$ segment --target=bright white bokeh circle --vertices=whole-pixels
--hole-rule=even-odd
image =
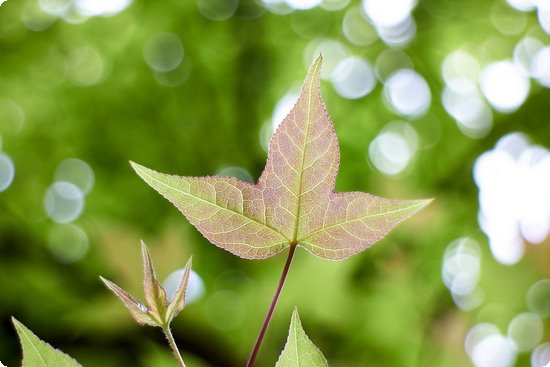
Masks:
[[[431,102],[431,93],[427,83],[423,77],[415,71],[408,69],[401,69],[392,74],[386,82],[384,90],[384,96],[389,103],[396,112],[404,116],[412,118],[417,118],[425,114],[429,109]]]
[[[0,192],[5,191],[12,183],[14,179],[15,175],[15,166],[11,158],[6,154],[0,151]],[[0,144],[1,146],[1,141]]]
[[[190,271],[187,289],[185,299],[186,304],[190,304],[195,302],[199,300],[203,296],[205,291],[205,287],[204,283],[202,279],[198,274],[198,273],[191,269]],[[181,282],[184,273],[184,269],[178,269],[167,276],[163,283],[163,286],[166,292],[168,300],[171,301],[173,299],[176,292]]]
[[[64,181],[56,181],[48,188],[44,197],[44,208],[49,218],[58,223],[69,223],[77,219],[83,211],[84,207],[84,195],[78,186],[72,183]]]
[[[332,83],[335,89],[342,97],[350,99],[355,99],[363,97],[370,93],[376,85],[376,78],[374,74],[373,68],[370,63],[359,57],[353,56],[342,60],[335,67],[331,77]]]
[[[392,27],[397,25],[404,21],[408,17],[409,17],[416,4],[416,0],[362,0],[362,5],[366,14],[373,23],[378,27]]]
[[[483,94],[493,108],[501,112],[512,112],[519,108],[524,102],[529,94],[530,86],[529,80],[512,61],[507,60],[491,63],[486,65],[481,74],[480,81],[480,86]]]

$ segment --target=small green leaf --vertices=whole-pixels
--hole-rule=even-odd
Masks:
[[[289,331],[289,335],[285,347],[278,360],[275,367],[328,367],[328,364],[325,358],[317,347],[312,343],[303,330],[297,309],[295,307],[292,317]]]
[[[124,304],[133,317],[139,324],[146,325],[155,326],[159,326],[157,322],[149,315],[148,308],[142,303],[129,294],[124,290],[120,287],[114,283],[100,276],[100,278],[104,283]]]
[[[47,343],[39,339],[38,337],[22,324],[14,318],[11,319],[19,336],[23,352],[23,358],[22,367],[82,367],[79,363],[68,355],[54,348]]]
[[[178,288],[173,298],[168,306],[167,313],[166,311],[168,324],[183,310],[185,304],[185,300],[186,294],[192,262],[192,258],[190,258],[185,266],[183,275]]]
[[[151,257],[148,249],[145,243],[141,240],[144,269],[144,293],[146,302],[150,309],[152,315],[157,315],[165,321],[160,315],[164,315],[168,304],[166,293],[159,281],[158,281]]]

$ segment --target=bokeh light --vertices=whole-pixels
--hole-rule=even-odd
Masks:
[[[191,73],[192,67],[191,61],[189,57],[185,57],[184,59],[175,69],[165,72],[154,71],[154,77],[157,82],[161,85],[169,87],[175,87],[180,85],[184,83],[189,77]]]
[[[116,15],[130,6],[132,2],[131,0],[39,0],[39,6],[43,13],[55,17],[59,17],[70,23],[75,24],[81,23],[90,17],[97,16],[108,17]],[[52,24],[52,19],[41,15],[33,5],[32,7],[32,2],[28,2],[24,14],[24,21],[27,27],[32,30],[39,31],[47,29]]]
[[[25,27],[30,30],[36,32],[40,32],[45,30],[49,28],[53,25],[57,18],[56,16],[43,11],[37,3],[32,1],[28,1],[24,6],[22,14],[22,21]]]
[[[15,175],[15,167],[13,162],[10,156],[0,151],[0,192],[7,190],[12,183],[14,179]],[[1,140],[0,142],[0,149],[1,147]]]
[[[401,69],[392,74],[386,82],[384,88],[384,95],[387,101],[395,112],[409,118],[418,118],[425,114],[429,109],[431,102],[431,93],[427,83],[423,77],[415,71],[408,69]]]
[[[529,310],[537,314],[541,317],[550,317],[550,279],[544,279],[537,282],[530,287],[527,294],[527,303]]]
[[[537,52],[533,58],[532,63],[532,75],[538,83],[547,88],[550,88],[550,47],[544,47]]]
[[[59,181],[53,183],[47,190],[44,197],[44,208],[49,218],[58,223],[69,223],[77,219],[81,214],[84,208],[84,195],[78,186],[72,183],[63,181]]]
[[[496,326],[487,323],[483,323],[475,326],[469,331],[465,339],[465,348],[472,362],[475,367],[512,367],[516,361],[517,351],[514,342],[501,334]]]
[[[279,15],[285,15],[293,12],[294,10],[293,8],[289,6],[287,2],[284,0],[261,0],[262,4],[266,7],[266,9],[272,13]]]
[[[377,57],[375,63],[375,73],[379,81],[384,82],[397,71],[401,69],[412,69],[413,64],[409,56],[403,51],[389,48],[381,52]]]
[[[378,27],[393,27],[399,25],[409,17],[416,4],[415,0],[362,0],[362,5],[365,13],[374,24]]]
[[[481,271],[481,251],[477,242],[470,238],[459,238],[448,245],[444,257],[442,269],[442,276],[445,284],[451,293],[456,305],[463,310],[470,310],[478,306],[482,302],[483,297],[478,287]]]
[[[505,136],[498,141],[494,149],[484,153],[476,160],[473,172],[475,182],[479,189],[479,197],[480,209],[478,217],[481,227],[488,237],[491,250],[495,259],[504,264],[513,264],[520,260],[524,252],[523,243],[523,238],[534,244],[542,242],[550,233],[550,194],[547,188],[550,187],[550,152],[542,147],[532,146],[525,135],[518,133],[513,133]]]
[[[376,169],[387,175],[396,175],[403,172],[408,166],[416,154],[418,147],[418,137],[416,131],[407,122],[394,122],[386,125],[383,129],[370,144],[368,150],[368,157]]]
[[[56,225],[51,228],[48,235],[48,247],[53,256],[59,261],[63,263],[72,263],[78,261],[87,253],[89,246],[89,240],[85,231],[81,228],[73,224],[59,224],[61,225]]]
[[[514,111],[520,107],[526,99],[529,93],[530,86],[529,79],[523,75],[521,71],[512,61],[508,60],[490,63],[484,67],[480,77],[480,86],[483,94],[495,110],[502,112],[509,113]]]
[[[352,56],[342,60],[335,67],[331,77],[332,83],[335,89],[342,97],[350,99],[355,99],[363,97],[370,93],[374,88],[376,84],[376,78],[371,64],[359,57]]]
[[[493,25],[500,33],[508,35],[515,35],[521,33],[525,29],[527,22],[527,15],[518,12],[507,4],[506,3],[495,1],[491,9],[490,18]]]
[[[513,56],[513,61],[516,66],[519,67],[523,74],[530,77],[533,77],[533,67],[534,59],[537,53],[544,47],[543,43],[539,40],[535,38],[531,37],[525,37],[517,43],[514,49]]]
[[[237,9],[239,4],[239,0],[197,0],[197,5],[199,10],[203,16],[211,20],[216,21],[223,21],[228,19],[232,17],[235,13]]]
[[[155,35],[148,39],[144,47],[143,53],[145,61],[154,71],[161,72],[168,72],[177,68],[181,63],[184,57],[184,51],[183,46],[178,36],[172,33],[164,32]]]
[[[537,16],[540,24],[544,31],[548,34],[550,34],[550,5],[548,1],[546,0],[541,0],[537,2]]]
[[[360,7],[353,7],[348,9],[343,19],[342,26],[342,30],[347,40],[353,44],[360,46],[367,46],[376,41],[378,37],[376,31],[372,25],[365,19],[363,11]]]
[[[475,83],[479,77],[481,69],[479,62],[469,53],[459,49],[448,54],[445,58],[442,65],[442,73],[445,83],[450,87],[457,90],[461,90],[460,86],[466,81],[470,81],[471,83]]]
[[[548,364],[550,364],[550,343],[545,343],[536,347],[533,351],[531,355],[531,367],[548,367]]]
[[[416,23],[413,17],[407,17],[400,23],[394,26],[390,27],[385,27],[383,26],[377,27],[378,34],[383,41],[388,45],[394,47],[403,47],[409,44],[414,38],[416,34]]]
[[[119,13],[127,8],[132,4],[132,0],[73,0],[76,10],[81,14],[85,16],[113,16]]]
[[[197,272],[192,269],[190,271],[187,290],[186,291],[185,300],[186,304],[190,304],[199,301],[203,296],[205,292],[205,287],[204,283],[202,279]],[[168,275],[162,283],[167,295],[167,299],[168,299],[170,303],[173,299],[182,279],[184,272],[183,268],[175,271]]]
[[[311,9],[320,5],[322,1],[323,0],[285,0],[286,2],[291,8],[299,10],[304,10]]]
[[[445,109],[456,121],[457,125],[464,135],[473,138],[481,138],[487,135],[491,130],[493,123],[493,115],[491,110],[482,97],[474,84],[464,78],[461,83],[457,80],[444,88],[442,98]]]
[[[543,324],[541,319],[536,313],[521,313],[514,317],[514,318],[510,323],[508,327],[508,337],[515,343],[516,347],[519,352],[524,352],[532,350],[540,341],[543,335]]]
[[[95,175],[90,165],[81,159],[73,158],[68,158],[59,163],[56,169],[54,177],[55,181],[63,181],[70,182],[78,187],[83,194],[88,194],[93,188],[95,180]]]
[[[77,48],[71,51],[67,58],[66,66],[68,79],[76,85],[81,86],[90,86],[96,84],[101,81],[105,68],[103,59],[99,53],[92,47],[85,46],[81,48]]]

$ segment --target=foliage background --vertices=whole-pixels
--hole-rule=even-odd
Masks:
[[[89,15],[92,2],[64,0],[8,0],[0,9],[0,152],[14,164],[15,178],[0,193],[0,360],[9,367],[19,365],[20,351],[10,319],[12,314],[43,339],[69,353],[86,366],[174,366],[159,330],[137,327],[119,302],[97,280],[100,273],[137,295],[142,295],[139,238],[149,243],[161,278],[183,265],[192,253],[194,268],[205,284],[204,295],[188,306],[174,324],[175,334],[189,366],[242,366],[253,343],[284,262],[284,255],[258,262],[241,260],[207,243],[170,204],[140,181],[128,166],[129,159],[164,172],[192,175],[217,174],[223,169],[257,178],[266,162],[265,142],[275,105],[293,87],[299,86],[313,55],[323,50],[328,69],[335,52],[321,40],[332,40],[349,55],[360,56],[374,66],[378,56],[390,48],[398,51],[379,66],[391,68],[391,62],[408,55],[412,67],[424,78],[431,93],[428,111],[415,115],[400,113],[385,96],[383,83],[378,82],[369,94],[356,99],[343,98],[328,80],[321,89],[341,143],[341,163],[337,191],[367,191],[377,195],[396,198],[436,197],[435,203],[366,252],[342,262],[323,261],[299,250],[257,366],[273,366],[284,344],[293,307],[298,305],[305,330],[334,367],[355,366],[472,366],[464,347],[465,336],[474,325],[489,321],[505,335],[510,322],[518,314],[532,310],[526,296],[533,283],[550,277],[550,245],[547,238],[537,245],[525,244],[525,254],[508,265],[496,260],[478,223],[478,189],[471,173],[477,158],[508,133],[522,131],[534,145],[550,146],[549,89],[533,77],[528,98],[504,113],[493,104],[491,127],[465,135],[443,105],[442,63],[451,52],[460,49],[472,53],[482,67],[493,61],[512,58],[515,45],[527,35],[549,46],[548,23],[541,9],[516,10],[502,0],[421,0],[412,10],[417,32],[399,45],[377,37],[375,29],[365,21],[354,44],[341,28],[349,9],[359,9],[361,2],[332,0],[302,11],[280,1],[202,0],[111,2],[96,2],[96,10],[106,6],[125,8],[110,14]],[[484,297],[472,307],[458,307],[441,277],[445,254],[451,241],[466,236],[478,242],[480,264],[478,288]],[[92,167],[95,185],[83,198],[83,210],[74,218],[56,222],[44,201],[57,175],[68,175],[81,182],[87,171],[58,171],[59,163],[74,157]],[[369,143],[393,120],[406,121],[417,133],[419,144],[406,168],[395,175],[384,174],[368,154]],[[550,294],[547,286],[537,302],[544,330],[536,345],[550,341],[550,322],[544,310],[549,310]],[[531,361],[534,345],[517,354],[516,366],[543,367]],[[0,182],[10,180],[6,164],[0,168]],[[536,332],[528,328],[524,338]]]

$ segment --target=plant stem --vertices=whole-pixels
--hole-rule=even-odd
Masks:
[[[186,367],[184,362],[179,351],[170,329],[169,325],[166,325],[163,329],[165,335],[168,340],[169,343],[175,357],[178,363],[179,367]]]
[[[296,247],[296,244],[291,244],[288,256],[282,273],[275,293],[272,300],[266,315],[258,336],[250,356],[246,365],[246,367],[253,367],[265,334],[273,314],[290,268]]]

